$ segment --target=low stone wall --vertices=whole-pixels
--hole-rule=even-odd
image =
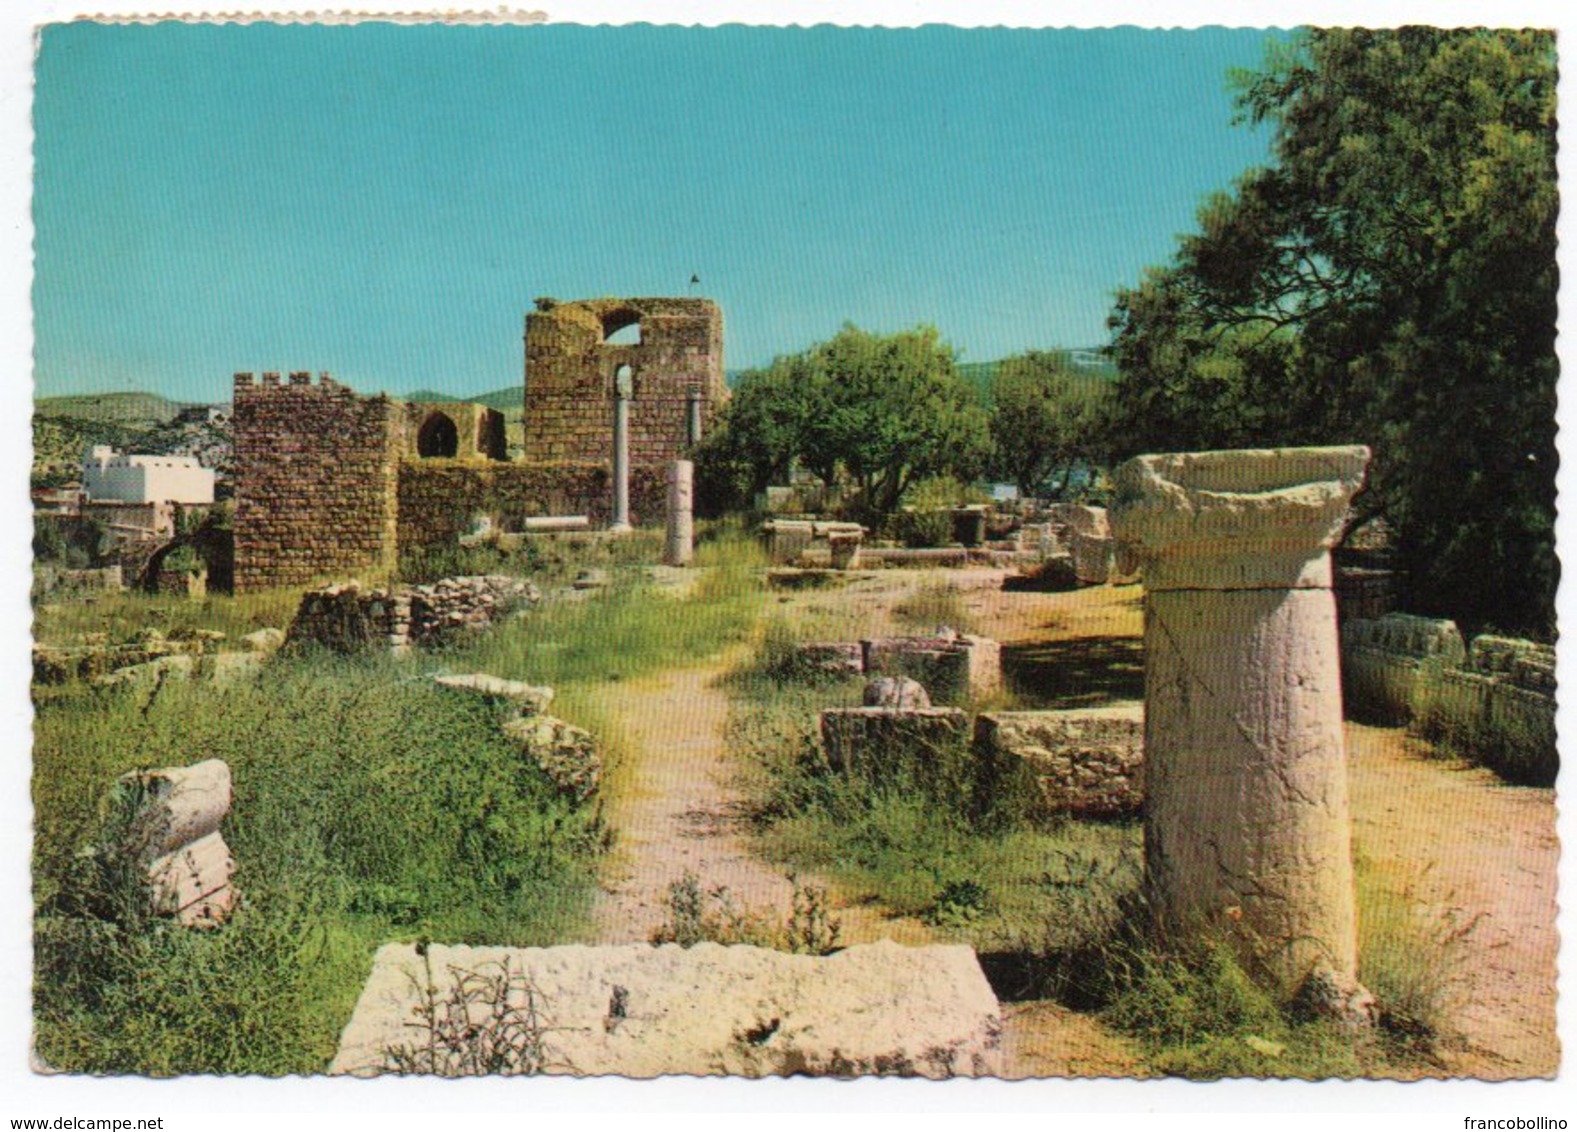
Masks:
[[[981,713],[975,720],[974,745],[983,791],[993,808],[1030,822],[1046,822],[1066,813],[1082,817],[1118,817],[1139,813],[1143,802],[1143,704],[1136,703],[1108,707],[1066,710]]]
[[[1513,782],[1542,786],[1553,785],[1558,769],[1554,651],[1549,645],[1489,635],[1475,637],[1466,666],[1430,673],[1420,681],[1414,701],[1416,727],[1420,733],[1478,761]]]
[[[922,684],[934,701],[958,704],[991,694],[1001,688],[1001,645],[989,638],[954,636],[873,638],[856,642],[806,642],[795,647],[794,668],[803,674],[857,675],[906,677]]]
[[[669,1074],[762,1076],[795,1075],[981,1076],[1000,1073],[1000,1008],[971,948],[962,945],[907,947],[885,940],[821,956],[798,955],[746,946],[563,946],[543,949],[387,944],[378,950],[370,976],[343,1034],[329,1073],[368,1076],[405,1069],[428,1073],[444,1073],[450,1062],[435,1063],[420,1022],[421,989],[434,984],[439,1007],[454,998],[461,979],[496,979],[506,987],[510,1017],[518,1017],[530,990],[541,1032],[542,1072],[646,1078]],[[480,1002],[472,1008],[480,1042],[499,1021]]]
[[[299,647],[313,643],[339,651],[353,652],[368,648],[384,648],[401,653],[413,645],[436,646],[457,633],[483,630],[522,605],[541,600],[532,583],[506,574],[444,578],[430,585],[365,589],[356,581],[321,587],[305,594],[287,634],[287,645]]]
[[[187,767],[131,772],[117,781],[110,806],[109,842],[101,846],[101,851],[132,855],[146,876],[151,912],[172,917],[184,927],[212,927],[226,920],[234,906],[235,894],[230,882],[235,865],[219,829],[233,799],[228,764],[215,758]]]
[[[220,651],[225,634],[213,631],[198,630],[167,637],[159,630],[148,628],[141,631],[133,641],[111,643],[104,634],[86,634],[74,645],[35,645],[32,650],[33,680],[40,684],[57,684],[73,679],[99,679],[117,671],[175,657],[189,658],[209,655]]]
[[[991,694],[1001,687],[1001,650],[999,642],[986,638],[958,636],[929,638],[913,637],[880,638],[861,641],[864,674],[871,676],[880,675],[905,676],[920,682],[935,701],[957,703]]]
[[[965,712],[957,708],[913,708],[859,707],[821,711],[819,719],[824,755],[833,772],[879,784],[912,783],[921,787],[942,789],[967,782],[973,778],[968,751],[969,721]]]
[[[461,536],[470,532],[477,515],[487,515],[495,528],[505,531],[519,530],[528,516],[586,515],[594,527],[604,527],[610,519],[612,502],[611,473],[608,464],[572,463],[476,462],[458,459],[402,460],[398,470],[398,538],[401,551],[457,544]],[[665,520],[665,473],[662,467],[636,466],[630,472],[631,523],[658,526]]]
[[[1344,703],[1349,716],[1388,723],[1403,723],[1415,717],[1418,697],[1426,680],[1438,679],[1445,670],[1462,666],[1466,656],[1462,638],[1454,622],[1393,613],[1376,620],[1352,619],[1341,626],[1341,655]]]

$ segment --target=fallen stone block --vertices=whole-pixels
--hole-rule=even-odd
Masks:
[[[864,672],[863,650],[859,642],[806,642],[795,647],[793,664],[797,670],[809,673],[823,673],[836,676],[858,675]]]
[[[968,715],[958,707],[920,708],[859,707],[826,710],[820,713],[819,724],[827,765],[835,772],[877,783],[901,783],[911,781],[926,787],[962,786],[971,773],[968,749]]]
[[[250,652],[269,655],[277,651],[285,643],[285,632],[279,628],[267,627],[241,637],[242,647]]]
[[[533,715],[544,713],[556,694],[552,687],[533,685],[482,673],[459,675],[436,675],[433,679],[438,686],[453,690],[471,692],[489,698],[507,701],[518,707],[523,714]]]
[[[219,830],[232,801],[231,778],[227,764],[214,758],[191,766],[130,773],[117,780],[111,806],[112,822],[107,834],[112,843],[100,846],[103,851],[132,855],[148,878],[151,907],[156,914],[173,916],[182,926],[213,927],[227,918],[235,902],[230,880],[236,867]]]
[[[863,705],[869,707],[879,707],[905,709],[928,708],[932,706],[929,695],[921,684],[906,677],[883,676],[868,682],[863,690]]]
[[[196,665],[194,656],[179,654],[121,668],[106,674],[90,678],[90,684],[99,687],[123,687],[146,688],[154,686],[162,679],[188,679],[193,676]]]
[[[818,958],[745,946],[695,945],[511,948],[428,945],[423,955],[410,943],[382,946],[328,1072],[369,1077],[397,1070],[462,1073],[461,1058],[434,1051],[422,1013],[422,989],[431,986],[439,1007],[454,1001],[467,1020],[470,1042],[487,1042],[501,1026],[529,1036],[533,1056],[503,1071],[644,1078],[673,1074],[762,1077],[783,1075],[955,1077],[1000,1074],[1000,1009],[972,949],[966,946],[905,947],[885,940]],[[526,1022],[528,997],[537,1021]]]
[[[934,701],[961,703],[971,698],[988,695],[1001,687],[1001,655],[999,642],[986,638],[961,636],[951,632],[930,637],[901,637],[870,639],[861,642],[864,671],[869,675],[902,675],[916,680],[927,688]]]
[[[1135,703],[1107,707],[1049,711],[995,712],[980,714],[975,721],[974,746],[981,765],[983,803],[1031,822],[1046,822],[1067,814],[1085,817],[1115,817],[1139,813],[1143,802],[1143,704]]]

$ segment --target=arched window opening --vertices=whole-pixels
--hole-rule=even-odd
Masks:
[[[604,345],[640,345],[642,340],[639,314],[630,310],[625,310],[611,313],[603,319]]]
[[[444,413],[435,411],[429,414],[418,432],[417,444],[419,457],[426,458],[451,457],[456,455],[458,444],[458,432],[454,421]]]

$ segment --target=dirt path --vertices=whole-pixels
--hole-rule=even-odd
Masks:
[[[1466,1048],[1443,1050],[1447,1072],[1492,1079],[1552,1076],[1559,1067],[1560,1048],[1556,1033],[1557,879],[1559,853],[1553,790],[1508,786],[1486,769],[1427,758],[1424,746],[1397,730],[1347,725],[1355,855],[1416,910],[1416,916],[1436,934],[1475,925],[1447,949],[1443,968],[1453,1003],[1452,1017]]]
[[[1476,921],[1475,927],[1447,949],[1447,972],[1456,1001],[1450,1013],[1463,1040],[1441,1052],[1446,1073],[1492,1079],[1553,1075],[1560,1062],[1555,1030],[1556,890],[1558,855],[1553,791],[1505,786],[1489,772],[1426,758],[1423,747],[1397,730],[1348,725],[1355,851],[1371,875],[1414,907],[1421,923],[1441,933]],[[753,856],[723,737],[730,702],[720,682],[732,656],[623,685],[615,705],[629,758],[608,816],[619,838],[594,917],[597,942],[645,941],[666,921],[669,885],[694,872],[705,890],[727,888],[736,908],[786,917],[793,889],[785,874]],[[958,571],[955,584],[982,630],[1004,640],[1066,649],[1046,655],[1025,651],[1026,662],[1048,669],[1071,670],[1080,683],[1117,670],[1130,681],[1139,655],[1097,656],[1065,647],[1138,638],[1138,591],[1094,590],[1071,595],[1003,593],[999,577]],[[1144,1072],[1136,1047],[1090,1018],[1041,1001],[1004,1006],[1006,1076],[1132,1076]],[[813,613],[849,629],[887,628],[892,604],[922,579],[880,577],[844,591],[798,599]],[[931,933],[918,920],[893,918],[873,904],[848,906],[834,889],[846,945],[888,936],[906,943],[927,943]],[[1066,690],[1048,685],[1044,692],[1059,699]]]
[[[669,671],[622,686],[614,709],[627,748],[619,785],[607,816],[618,838],[593,915],[595,943],[646,942],[668,919],[669,886],[692,872],[705,892],[726,888],[737,910],[766,912],[776,922],[788,917],[794,888],[785,873],[753,856],[748,845],[744,800],[735,787],[723,737],[730,702],[720,682],[734,658],[726,656],[696,667]],[[925,942],[929,934],[919,921],[891,918],[868,906],[847,906],[832,892],[842,926],[840,941],[846,945],[888,937],[904,943]],[[808,882],[826,885],[821,878],[805,877]]]

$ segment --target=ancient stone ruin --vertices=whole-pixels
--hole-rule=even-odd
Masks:
[[[1395,613],[1374,620],[1352,619],[1342,625],[1340,633],[1343,686],[1346,706],[1353,714],[1390,723],[1406,722],[1414,716],[1418,697],[1430,679],[1438,681],[1447,668],[1460,668],[1467,659],[1463,639],[1454,622]]]
[[[508,460],[501,413],[484,405],[451,402],[404,404],[383,396],[361,397],[326,374],[294,373],[235,374],[233,422],[236,478],[234,588],[241,592],[393,570],[402,551],[457,545],[483,515],[494,530],[519,533],[531,518],[586,515],[594,524],[661,523],[665,514],[665,466],[698,443],[728,393],[723,374],[721,313],[711,300],[644,298],[562,302],[542,298],[525,322],[524,457]],[[615,472],[614,419],[621,412],[629,426],[618,476]]]
[[[101,846],[101,852],[131,855],[146,878],[149,908],[154,914],[168,916],[187,927],[213,927],[228,918],[236,900],[230,879],[236,867],[219,828],[231,805],[231,777],[227,764],[214,758],[191,766],[128,773],[117,782],[111,804],[110,844]]]
[[[746,946],[694,945],[515,948],[387,944],[377,952],[372,972],[343,1034],[329,1073],[368,1076],[397,1071],[402,1062],[420,1064],[428,1030],[421,1013],[423,988],[431,986],[440,1006],[456,1001],[476,1040],[487,1040],[490,1025],[525,1025],[528,996],[536,1012],[534,1062],[515,1071],[642,1078],[676,1074],[968,1077],[1001,1073],[999,1006],[972,949],[964,945],[905,947],[885,940],[816,957]],[[456,989],[465,977],[489,978],[506,990],[497,1001],[462,1001]]]
[[[1164,930],[1221,932],[1230,938],[1251,970],[1264,971],[1289,998],[1311,980],[1340,989],[1334,1012],[1355,1023],[1370,1017],[1373,999],[1356,982],[1356,922],[1338,648],[1330,550],[1345,524],[1350,498],[1362,483],[1369,450],[1347,447],[1140,456],[1117,469],[1113,530],[1140,556],[1146,595],[1145,640],[1146,878],[1153,915]]]
[[[1144,799],[1143,704],[1133,703],[1094,708],[980,713],[975,720],[974,746],[980,774],[993,804],[1030,823],[1047,823],[1064,814],[1096,819],[1140,814]]]
[[[722,313],[714,302],[701,298],[611,298],[569,301],[541,298],[525,320],[525,460],[532,462],[605,462],[611,459],[611,410],[621,372],[629,382],[630,459],[633,466],[663,467],[697,442],[727,395],[724,373]]]
[[[932,637],[910,636],[868,639],[857,642],[805,642],[795,647],[795,665],[803,670],[834,675],[903,676],[920,683],[936,701],[958,703],[992,694],[1002,686],[1001,643],[988,638],[961,635],[945,628]]]
[[[600,787],[603,766],[595,738],[584,729],[544,713],[556,694],[551,687],[532,685],[483,673],[435,675],[434,681],[439,687],[484,698],[504,706],[505,712],[500,725],[504,735],[519,745],[522,756],[542,770],[559,792],[580,804],[589,800]]]
[[[356,581],[327,585],[305,592],[286,637],[287,646],[318,645],[347,653],[375,647],[401,655],[413,646],[435,646],[461,633],[480,631],[523,606],[540,600],[540,594],[530,582],[507,575],[448,577],[431,584],[364,588]]]

